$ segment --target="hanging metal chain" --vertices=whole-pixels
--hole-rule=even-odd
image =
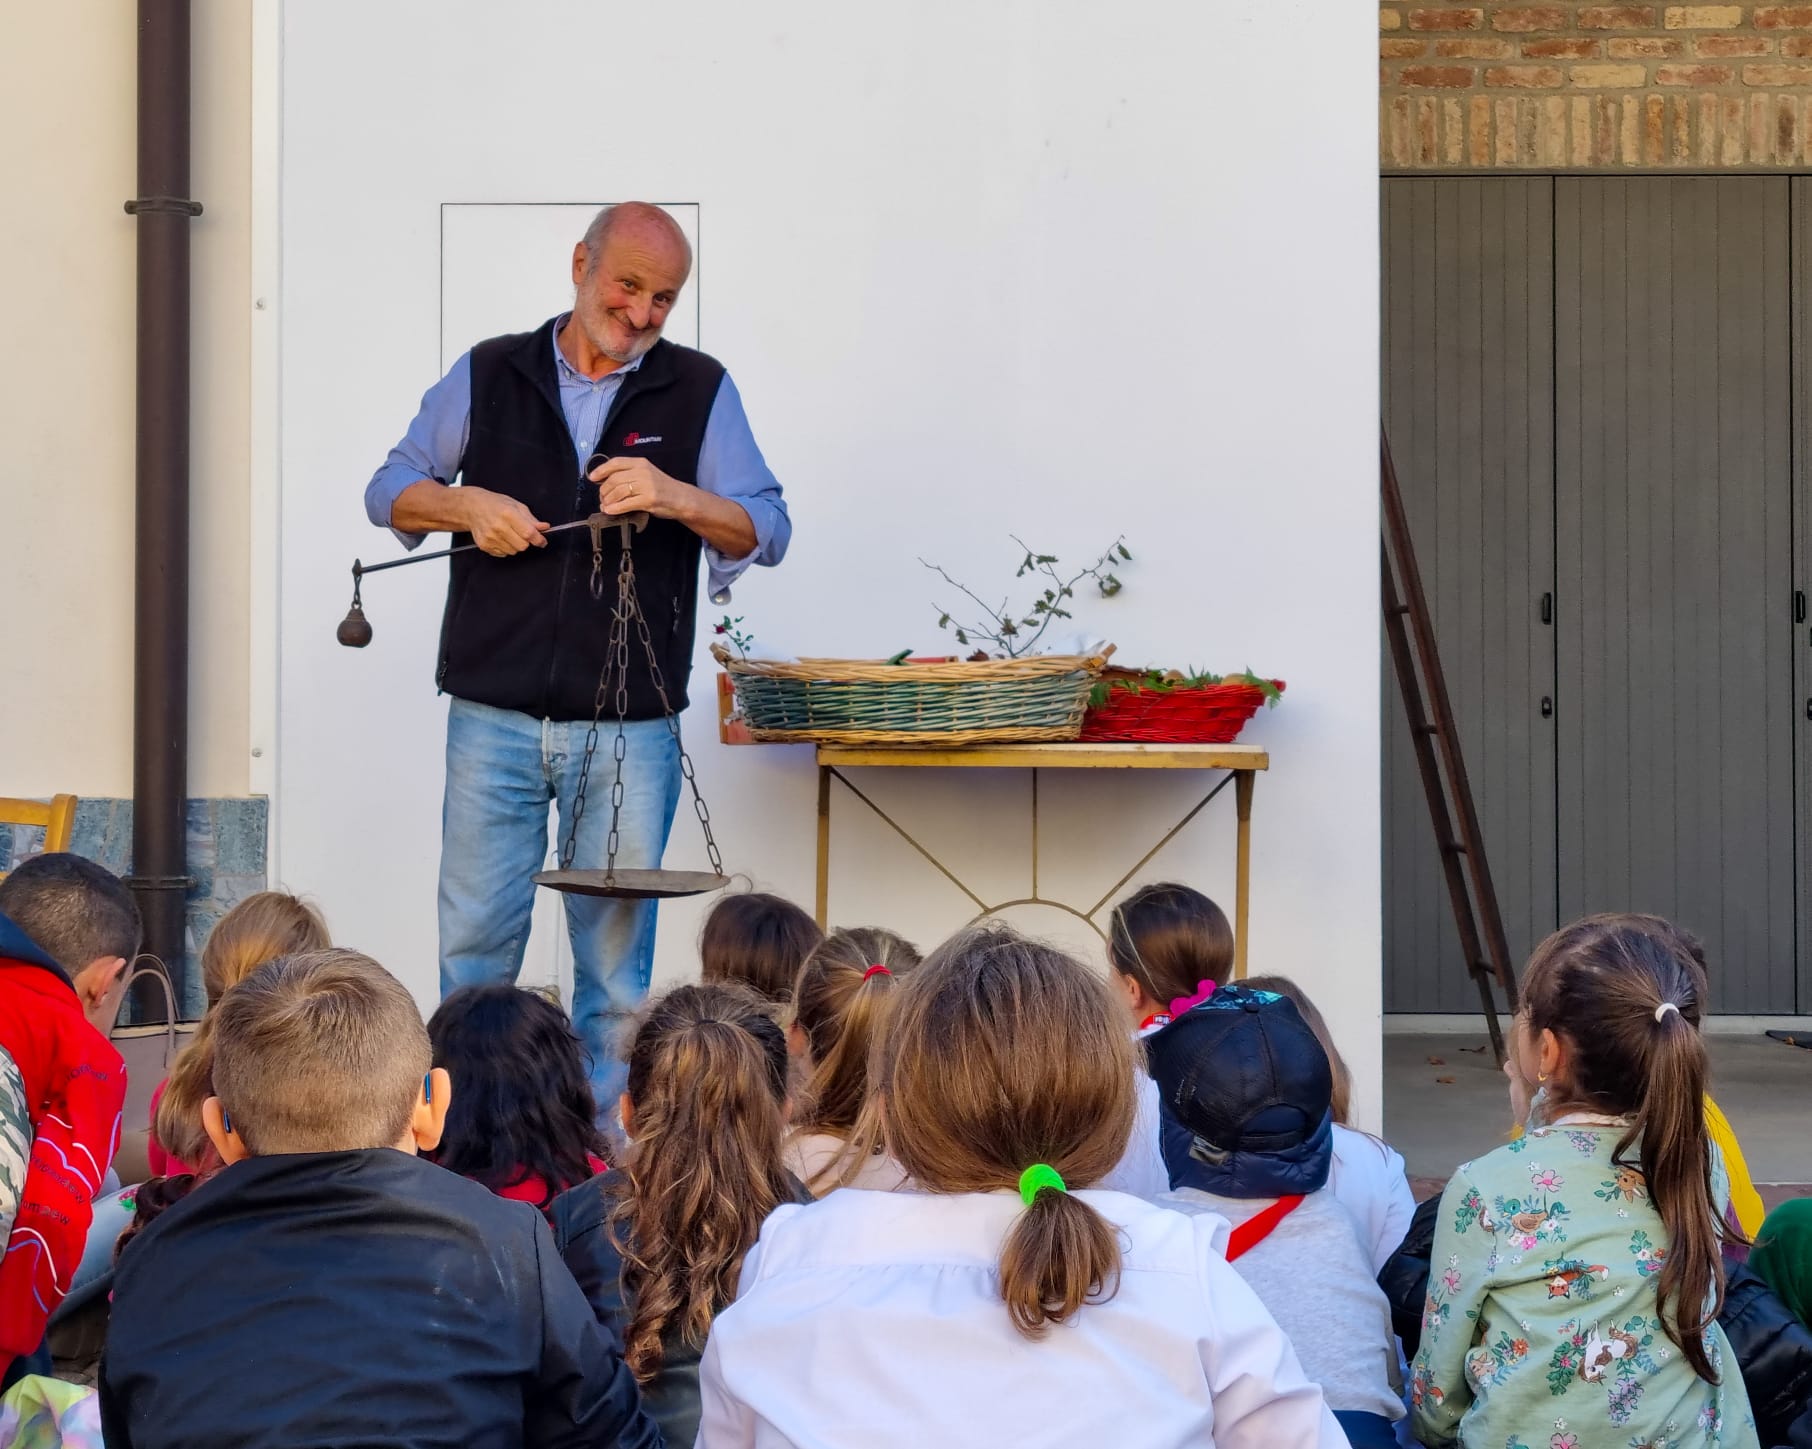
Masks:
[[[665,688],[663,675],[653,646],[647,621],[638,601],[633,601],[633,617],[647,661],[653,684],[661,704],[663,715],[675,745],[684,778],[690,789],[696,815],[700,823],[713,873],[719,876],[724,874],[721,856],[712,831],[709,810],[699,791],[692,760],[684,746],[679,720],[672,708]]]
[[[612,613],[605,665],[599,678],[575,796],[573,816],[560,858],[562,870],[571,869],[587,800],[588,786],[602,719],[614,677],[617,727],[613,747],[615,770],[611,793],[612,817],[607,841],[606,878],[612,880],[620,841],[620,817],[624,794],[622,770],[626,752],[625,722],[628,704],[628,624],[630,611],[635,608],[633,562],[626,548],[620,558],[618,573],[618,597]],[[593,572],[593,596],[601,594],[601,547],[594,545]]]
[[[589,779],[604,710],[611,697],[613,676],[617,727],[613,749],[615,769],[611,793],[612,817],[607,841],[606,880],[613,880],[619,845],[620,814],[624,799],[623,766],[626,754],[625,724],[628,706],[628,624],[634,622],[665,721],[675,745],[683,776],[689,788],[713,872],[723,876],[722,858],[712,830],[710,814],[698,786],[693,761],[684,746],[679,720],[672,708],[647,621],[637,595],[632,550],[627,527],[619,560],[617,597],[612,615],[606,662],[599,679],[577,787],[571,824],[561,855],[561,869],[572,869],[581,819],[585,811]],[[591,588],[594,598],[602,598],[602,530],[595,528]]]

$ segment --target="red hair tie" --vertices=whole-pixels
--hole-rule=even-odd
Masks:
[[[879,964],[873,964],[865,971],[862,978],[864,982],[875,974],[892,975],[891,971],[887,966]]]

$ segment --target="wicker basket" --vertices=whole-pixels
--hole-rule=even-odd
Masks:
[[[1076,740],[1090,691],[1106,661],[1101,657],[1055,656],[970,663],[888,663],[880,661],[812,659],[784,662],[740,659],[716,644],[711,653],[731,677],[740,712],[756,742],[949,746],[989,743]]]
[[[1105,704],[1088,709],[1080,735],[1082,741],[1100,743],[1232,743],[1265,701],[1266,695],[1257,685],[1232,680],[1216,684],[1162,690],[1109,688]],[[1285,688],[1284,681],[1271,681],[1280,692]]]

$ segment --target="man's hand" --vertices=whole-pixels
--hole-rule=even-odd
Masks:
[[[491,556],[506,557],[522,552],[531,547],[545,547],[549,524],[539,521],[528,507],[514,498],[479,488],[463,487],[455,491],[461,502],[461,512],[466,515],[462,530],[469,532],[480,549]]]
[[[612,516],[632,512],[646,512],[657,517],[684,520],[698,490],[667,475],[645,458],[619,457],[605,462],[589,474],[589,479],[600,487],[600,511]]]

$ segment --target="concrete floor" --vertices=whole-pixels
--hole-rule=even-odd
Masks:
[[[1502,1143],[1510,1124],[1506,1083],[1482,1029],[1474,1035],[1385,1035],[1385,1136],[1404,1157],[1419,1199],[1436,1189],[1457,1164]],[[1779,1191],[1763,1191],[1770,1204],[1786,1196],[1812,1195],[1812,1052],[1758,1036],[1711,1036],[1712,1094],[1733,1124],[1756,1184],[1786,1185]]]

